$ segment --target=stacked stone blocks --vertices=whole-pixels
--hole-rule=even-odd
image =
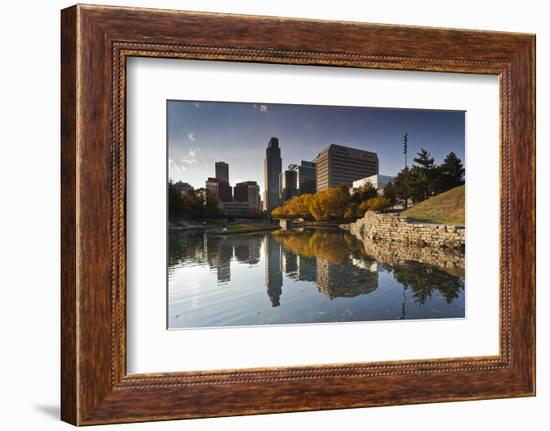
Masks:
[[[451,249],[460,250],[464,250],[465,244],[465,226],[409,222],[398,214],[387,214],[368,211],[364,217],[350,224],[350,232],[358,237],[375,241],[385,241],[420,246]]]

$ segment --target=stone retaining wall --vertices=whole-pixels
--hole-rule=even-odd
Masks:
[[[465,267],[465,256],[463,252],[457,249],[428,247],[411,244],[381,241],[364,240],[363,242],[365,253],[370,257],[377,261],[392,267],[403,265],[413,261],[434,266],[452,275],[459,277],[464,277]]]
[[[364,217],[350,224],[350,232],[360,239],[364,240],[385,241],[423,246],[463,250],[465,245],[465,231],[463,226],[436,224],[427,224],[407,222],[405,218],[401,217],[397,214],[384,214],[368,211]]]

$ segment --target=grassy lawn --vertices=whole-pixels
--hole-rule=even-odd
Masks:
[[[411,220],[431,223],[454,224],[465,225],[465,186],[460,186],[435,196],[417,204],[401,213],[401,215]]]
[[[232,234],[249,233],[266,231],[270,231],[280,229],[280,226],[272,224],[264,223],[239,223],[235,224],[231,224],[225,227],[221,228],[215,228],[207,230],[207,234],[222,235]]]
[[[337,226],[343,222],[341,221],[336,220],[338,221],[305,221],[300,223],[296,223],[300,226],[314,226],[312,227],[319,226]]]

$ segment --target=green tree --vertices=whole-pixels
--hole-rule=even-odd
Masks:
[[[221,214],[219,207],[220,202],[218,198],[215,194],[204,188],[202,188],[195,191],[195,194],[198,198],[200,216],[202,219],[219,217]]]
[[[414,165],[410,168],[404,168],[398,173],[393,182],[387,185],[384,190],[384,196],[389,198],[393,205],[400,202],[405,207],[405,199],[407,198],[411,200],[415,203],[422,201],[432,196],[458,186],[464,184],[464,175],[465,171],[461,160],[452,152],[448,154],[441,165],[437,165],[429,152],[422,148],[414,160]]]
[[[175,187],[171,179],[170,178],[168,185],[168,208],[169,220],[174,221],[187,215],[187,209],[183,198],[179,191]]]
[[[222,215],[221,211],[219,207],[220,201],[216,195],[204,188],[200,188],[193,191],[188,192],[183,196],[183,200],[185,208],[185,216],[195,219],[199,219],[216,218]]]
[[[393,184],[394,189],[396,198],[396,203],[399,202],[406,209],[406,199],[410,198],[411,194],[410,192],[411,184],[411,174],[410,170],[407,166],[399,172],[395,178]]]
[[[359,205],[357,202],[350,202],[350,203],[346,208],[344,212],[344,217],[345,221],[350,222],[355,221],[358,217],[362,217],[358,214],[357,210]]]
[[[370,182],[366,182],[365,184],[355,190],[351,198],[355,202],[360,202],[365,201],[371,198],[378,196],[377,190],[374,187]]]
[[[386,185],[383,190],[383,196],[387,198],[390,202],[390,206],[394,206],[396,204],[397,198],[397,191],[393,181],[389,181]]]
[[[465,170],[461,161],[454,152],[450,152],[439,167],[439,175],[437,183],[437,192],[440,193],[464,184],[464,178]]]
[[[417,153],[417,157],[413,158],[414,164],[411,174],[411,197],[416,201],[421,201],[426,199],[435,193],[435,186],[438,175],[438,168],[433,157],[431,157],[431,153],[421,147],[421,151]]]

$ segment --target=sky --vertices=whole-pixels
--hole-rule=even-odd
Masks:
[[[215,161],[226,161],[229,165],[229,178],[231,185],[243,181],[256,181],[263,192],[263,163],[268,140],[273,136],[279,138],[283,170],[289,165],[304,160],[313,161],[320,151],[331,143],[376,152],[379,159],[379,174],[395,176],[404,167],[403,134],[408,133],[408,151],[409,167],[415,154],[423,148],[430,152],[437,163],[441,163],[447,154],[453,150],[464,163],[465,111],[447,111],[304,105],[282,104],[189,101],[168,100],[167,105],[168,152],[169,176],[173,181],[184,181],[196,188],[204,187],[207,177],[215,177]]]

